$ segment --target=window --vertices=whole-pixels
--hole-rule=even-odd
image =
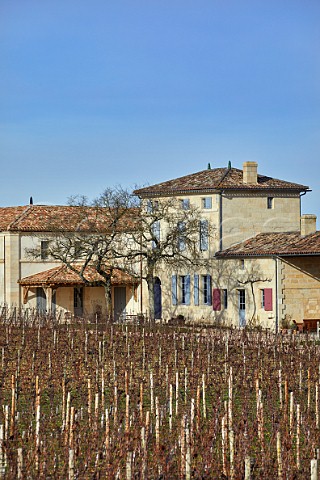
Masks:
[[[261,308],[262,308],[266,311],[272,311],[273,309],[272,292],[272,288],[266,288],[261,290]]]
[[[184,198],[186,199],[181,199],[180,202],[181,208],[184,210],[188,210],[190,207],[190,202],[189,198]]]
[[[74,246],[74,257],[77,258],[81,257],[82,250],[82,246],[80,245],[82,245],[80,241],[75,241]]]
[[[227,289],[223,289],[222,292],[222,302],[224,309],[227,309],[228,307],[228,293]]]
[[[274,207],[274,198],[272,197],[267,197],[267,208],[269,209],[273,209]]]
[[[172,275],[171,285],[172,287],[172,305],[178,305],[178,303],[185,305],[190,305],[190,275],[182,275],[178,277],[177,275]],[[177,291],[179,286],[179,292]]]
[[[178,304],[177,287],[177,275],[172,275],[171,285],[172,287],[172,305],[176,305]]]
[[[243,311],[244,309],[245,311],[245,291],[244,289],[240,289],[239,292],[239,309]]]
[[[211,276],[209,275],[202,275],[202,294],[203,304],[207,305],[211,305],[212,301],[211,296]]]
[[[153,211],[157,210],[159,206],[159,202],[156,200],[148,200],[147,203],[147,208],[146,208],[148,213],[152,213]]]
[[[74,314],[77,316],[81,316],[83,313],[83,288],[81,287],[75,287],[74,290]]]
[[[261,291],[261,308],[265,309],[263,308],[265,308],[265,291],[263,288]]]
[[[185,232],[186,230],[186,226],[184,222],[178,222],[177,229],[178,227],[178,247],[179,251],[184,251],[186,248],[186,236]]]
[[[200,250],[203,251],[207,251],[208,249],[208,220],[201,220],[200,223]]]
[[[212,209],[212,197],[206,197],[202,198],[202,208],[205,209]]]
[[[40,244],[40,255],[42,260],[47,259],[49,255],[49,241],[45,240],[42,240]]]
[[[154,249],[156,248],[158,243],[160,240],[160,221],[157,221],[153,223],[152,228],[152,234],[153,238],[152,243],[152,248]]]
[[[242,269],[242,271],[245,267],[245,263],[244,259],[241,259],[240,262],[240,269]]]
[[[184,305],[189,305],[190,303],[190,275],[183,275],[181,276],[180,277],[180,303]]]

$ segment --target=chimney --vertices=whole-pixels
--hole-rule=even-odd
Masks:
[[[315,233],[316,231],[316,219],[317,219],[316,215],[312,214],[305,214],[301,216],[301,235],[303,236]]]
[[[243,183],[246,184],[257,184],[257,170],[258,164],[255,162],[248,161],[243,163]]]

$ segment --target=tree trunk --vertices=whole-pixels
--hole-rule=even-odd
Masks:
[[[107,319],[109,322],[112,318],[112,304],[111,285],[111,276],[105,279],[104,287],[106,304],[106,309]]]
[[[155,314],[154,297],[154,277],[152,273],[149,273],[146,278],[147,282],[148,289],[149,313],[149,318],[151,322],[154,322],[155,318]]]
[[[254,321],[254,320],[256,313],[256,300],[254,290],[254,286],[252,282],[251,283],[251,290],[253,302],[253,313],[251,319],[251,323],[255,322]]]

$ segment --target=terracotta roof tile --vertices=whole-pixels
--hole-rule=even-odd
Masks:
[[[316,255],[320,254],[320,231],[315,232],[315,233],[303,236],[298,232],[276,233],[261,233],[238,244],[222,251],[217,252],[216,256],[219,257],[267,256],[274,255]]]
[[[145,196],[167,194],[176,194],[186,192],[197,192],[215,190],[284,190],[292,190],[301,191],[308,190],[308,186],[276,179],[262,175],[258,175],[258,184],[243,184],[243,171],[235,168],[216,168],[214,169],[209,169],[181,177],[137,190],[134,193],[142,197]]]
[[[24,207],[6,207],[0,208],[0,227],[1,231],[47,232],[54,231],[98,231],[107,232],[112,222],[111,217],[107,215],[105,210],[98,210],[94,207],[62,206],[29,205]],[[133,227],[136,216],[136,210],[132,209],[124,215],[122,220],[119,224],[125,230],[129,227]]]
[[[28,207],[24,206],[17,206],[15,207],[0,207],[0,230],[2,231],[7,230],[11,223],[17,220],[23,213],[26,209]]]
[[[64,265],[63,265],[44,271],[35,274],[21,279],[17,282],[23,286],[34,286],[73,285],[82,285],[86,284],[81,279],[78,274],[74,272]],[[112,284],[114,285],[131,284],[138,283],[138,279],[135,277],[119,269],[114,269],[112,277]],[[103,281],[103,277],[96,272],[94,268],[88,266],[85,270],[85,278],[91,282]],[[74,266],[76,269],[81,267]]]

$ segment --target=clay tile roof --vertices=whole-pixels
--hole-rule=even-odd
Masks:
[[[106,215],[106,210],[101,209],[99,210],[93,207],[67,206],[58,206],[30,205],[23,207],[6,207],[0,208],[0,230],[35,232],[63,231],[67,232],[74,231],[85,231],[90,232],[94,231],[107,232],[112,222],[111,216]],[[136,214],[136,210],[132,209],[127,211],[119,225],[125,230],[133,226],[135,222]]]
[[[28,207],[24,206],[17,206],[15,207],[0,207],[0,230],[3,231],[8,229],[12,222],[16,221],[17,217],[18,219]]]
[[[205,170],[164,182],[137,190],[134,193],[142,197],[147,197],[153,195],[167,195],[171,194],[205,192],[216,190],[291,190],[301,191],[308,190],[308,186],[276,179],[258,174],[258,180],[257,184],[243,184],[243,171],[235,168],[216,168]]]
[[[28,276],[19,280],[18,283],[23,286],[59,286],[84,285],[85,283],[76,272],[72,271],[65,264],[57,267]],[[135,277],[119,269],[114,269],[112,277],[112,284],[114,285],[133,284],[138,283],[138,279]],[[98,282],[103,281],[103,277],[96,272],[94,268],[88,266],[85,270],[85,278],[91,282]],[[80,266],[74,266],[80,270]]]
[[[261,233],[238,244],[222,251],[216,253],[216,257],[232,257],[255,256],[266,256],[277,255],[281,256],[300,255],[320,255],[320,231],[315,232],[315,233],[303,236],[298,232],[276,233]]]

